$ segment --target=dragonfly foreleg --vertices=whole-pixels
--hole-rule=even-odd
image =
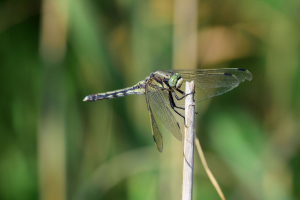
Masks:
[[[168,94],[171,107],[174,111],[175,112],[184,119],[184,124],[186,128],[186,126],[185,117],[177,111],[176,112],[175,108],[184,109],[182,110],[186,109],[181,107],[176,106],[176,105],[173,98],[172,94],[171,94],[169,90]]]
[[[172,94],[169,92],[168,91],[168,95],[171,108],[175,111],[174,112],[178,113],[177,114],[185,119],[185,117],[176,110],[174,109],[176,108],[183,109],[184,111],[185,108],[180,107],[175,104]]]
[[[176,91],[177,91],[182,94],[183,94],[183,96],[179,98],[173,89],[172,92],[176,98],[177,100],[181,100],[187,96],[191,94],[196,93],[194,92],[187,94],[184,93],[184,92],[177,88],[176,87]]]
[[[178,97],[174,90],[172,90],[172,92],[176,98],[177,100],[181,100],[182,99],[188,95],[190,94],[185,94],[183,91],[179,90],[181,89],[176,89],[179,93],[184,94],[184,96],[180,98]],[[174,105],[175,108],[184,109],[182,110],[186,109],[181,107],[176,106],[175,102]],[[198,114],[198,112],[195,112],[195,114]],[[189,93],[191,94],[193,93]]]
[[[186,94],[182,91],[180,89],[176,88],[176,92],[177,91],[183,95],[182,97],[178,97],[174,90],[172,90],[172,92],[176,98],[177,100],[181,100],[187,96],[188,95],[193,93]]]
[[[175,91],[173,89],[172,92],[177,100],[181,100],[187,96],[184,92],[179,89],[177,89],[175,90],[182,94],[184,95],[182,97],[178,97]]]

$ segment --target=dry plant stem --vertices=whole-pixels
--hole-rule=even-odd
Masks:
[[[200,143],[196,135],[195,136],[195,142],[198,153],[201,161],[208,176],[213,185],[217,191],[219,195],[222,200],[226,200],[225,197],[222,192],[221,189],[218,184],[212,173],[208,167],[207,163],[202,150],[200,144]]]
[[[57,1],[49,0],[42,0],[41,2],[40,47],[39,52],[41,63],[41,70],[45,73],[41,73],[41,90],[39,110],[39,124],[37,140],[38,166],[39,192],[39,199],[44,200],[54,199],[57,200],[64,200],[67,196],[67,175],[66,171],[67,167],[66,142],[66,102],[67,98],[63,95],[66,91],[64,67],[66,67],[65,57],[66,53],[68,25],[68,15],[69,5],[68,0],[61,0]]]
[[[183,173],[182,194],[182,200],[192,200],[193,182],[193,178],[194,156],[194,142],[195,120],[194,87],[194,83],[193,81],[189,83],[187,81],[186,86],[186,94],[188,94],[185,100],[185,134],[184,145],[183,166]]]

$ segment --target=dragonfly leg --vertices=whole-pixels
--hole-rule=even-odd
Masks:
[[[174,103],[174,108],[179,108],[177,109],[185,110],[185,108],[184,107],[180,107],[175,104],[175,101]]]
[[[185,93],[181,90],[177,88],[176,89],[177,91],[183,95],[185,95]]]
[[[181,100],[182,99],[188,95],[189,95],[189,94],[185,94],[184,92],[179,89],[175,89],[180,93],[185,95],[184,96],[180,98],[178,97],[174,90],[172,90],[172,92],[177,100]],[[174,107],[181,109],[185,110],[184,109],[184,108],[176,106],[175,102],[174,104]],[[195,114],[198,114],[198,112],[195,112]],[[196,92],[192,92],[194,93]],[[191,92],[190,95],[191,94],[192,94]]]
[[[176,110],[175,109],[175,108],[184,109],[182,110],[186,109],[178,106],[177,107],[174,101],[173,97],[169,91],[168,94],[168,95],[171,107],[174,111],[175,112],[180,116],[184,118],[185,120],[185,117]]]
[[[176,113],[184,119],[184,124],[186,128],[186,126],[185,117],[176,110],[175,109],[175,108],[184,109],[182,110],[186,109],[181,107],[176,106],[176,105],[173,98],[172,94],[169,92],[168,93],[169,99],[171,107],[174,111]]]
[[[181,100],[187,96],[188,95],[192,94],[192,93],[186,94],[182,91],[180,89],[176,88],[176,92],[177,91],[182,94],[184,95],[182,97],[178,97],[174,90],[172,90],[172,92],[176,98],[177,100]],[[194,93],[196,92],[192,92]]]
[[[174,109],[176,108],[180,109],[185,110],[185,108],[177,106],[174,101],[173,97],[170,91],[168,91],[168,94],[171,107],[174,111],[176,113],[184,119],[184,123],[186,128],[185,117],[176,110]],[[178,97],[174,91],[172,89],[172,92],[176,98],[178,100],[179,100]],[[185,96],[190,95],[188,94],[186,95],[185,95],[181,98],[182,100]],[[184,94],[184,92],[180,90],[181,91],[177,91]],[[196,112],[195,112],[196,114],[198,113]]]
[[[190,94],[194,94],[193,93],[195,94],[195,91],[188,94],[186,94],[181,90],[177,88],[176,89],[177,91],[182,94],[186,96]]]
[[[180,97],[179,98],[173,89],[172,92],[177,100],[181,100],[187,96],[184,92],[178,89],[175,89],[184,96]]]

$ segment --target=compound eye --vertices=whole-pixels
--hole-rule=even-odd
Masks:
[[[169,86],[171,87],[175,87],[177,82],[177,77],[178,76],[174,75],[169,79]]]
[[[175,73],[175,74],[179,79],[181,77],[180,73]]]

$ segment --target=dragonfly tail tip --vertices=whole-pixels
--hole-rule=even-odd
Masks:
[[[83,101],[88,101],[88,96],[84,98]]]

